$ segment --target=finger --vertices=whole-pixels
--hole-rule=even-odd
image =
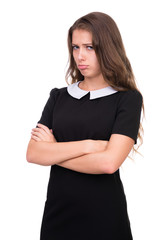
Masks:
[[[33,128],[32,131],[36,133],[37,132],[38,134],[38,132],[44,135],[45,134],[47,133],[43,130],[45,129],[39,128]]]
[[[33,134],[41,139],[41,141],[47,141],[48,140],[49,141],[53,136],[53,135],[50,130],[49,128],[49,132],[45,132],[45,130],[39,127],[37,128],[32,129],[33,132],[31,133]]]
[[[44,129],[40,128],[33,128],[32,131],[36,133],[40,133],[42,137],[43,134],[43,137],[47,137],[47,135],[51,134],[49,130],[49,132],[46,132]]]
[[[52,131],[53,130],[48,128],[47,132],[43,129],[39,127],[37,128],[31,129],[36,132],[40,132],[44,137],[48,137],[48,135],[53,135]]]
[[[42,124],[38,123],[37,126],[41,128],[46,132],[49,133],[50,131],[48,127]]]
[[[41,139],[42,140],[44,140],[44,135],[40,132],[36,131],[32,131],[31,133],[32,135],[37,137]]]
[[[52,136],[53,138],[53,135],[50,131],[49,129],[49,133],[47,133],[41,128],[34,128],[36,129],[32,129],[32,134],[36,135],[38,137],[42,140],[44,141],[49,138],[48,137],[48,136]]]
[[[41,140],[40,138],[34,135],[31,135],[31,138],[38,142],[42,141]]]

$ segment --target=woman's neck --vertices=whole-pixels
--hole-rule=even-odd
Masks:
[[[91,91],[101,89],[109,86],[109,84],[103,79],[99,80],[101,79],[96,80],[98,79],[85,79],[79,83],[79,87],[83,90],[87,91]]]

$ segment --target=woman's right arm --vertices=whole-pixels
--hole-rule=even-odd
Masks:
[[[29,142],[26,155],[26,158],[28,162],[46,166],[54,165],[69,159],[78,157],[86,154],[93,153],[99,151],[103,151],[106,145],[106,141],[96,140],[87,139],[79,141],[63,142],[48,142],[42,141],[38,142],[33,139],[32,138]]]

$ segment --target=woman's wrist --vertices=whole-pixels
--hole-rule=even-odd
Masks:
[[[94,152],[94,141],[90,139],[87,139],[83,140],[83,146],[84,154],[89,154]]]
[[[101,151],[105,151],[106,150],[108,141],[104,140],[96,140],[86,139],[88,140],[84,140],[85,145],[84,150],[85,150],[85,154],[93,153]]]

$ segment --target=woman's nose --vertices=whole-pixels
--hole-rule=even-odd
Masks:
[[[78,56],[78,60],[84,60],[85,58],[85,53],[84,49],[80,48],[79,51]]]

